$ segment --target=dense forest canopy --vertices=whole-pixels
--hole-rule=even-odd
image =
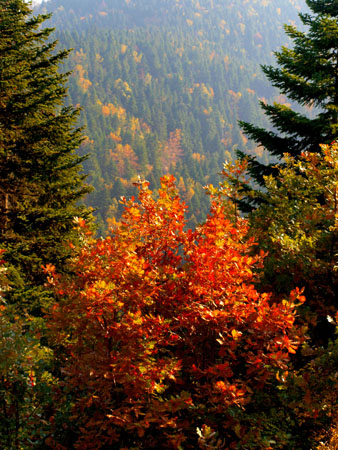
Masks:
[[[298,13],[301,8],[306,10],[304,1],[221,1],[217,0],[195,1],[148,0],[116,1],[53,0],[41,5],[37,12],[53,11],[53,16],[49,24],[57,27],[57,35],[61,47],[75,48],[64,69],[75,71],[69,85],[70,102],[83,106],[81,119],[86,128],[87,138],[80,152],[93,154],[85,167],[96,190],[88,198],[88,204],[98,209],[98,218],[104,220],[121,212],[115,198],[134,193],[133,180],[139,174],[147,178],[155,188],[162,173],[172,172],[178,178],[180,191],[183,197],[192,207],[191,223],[199,221],[208,208],[208,199],[204,196],[202,186],[211,182],[216,182],[224,160],[231,158],[236,147],[258,156],[262,162],[267,163],[266,155],[242,133],[237,123],[238,119],[254,121],[263,126],[268,126],[268,121],[260,111],[258,100],[288,103],[287,99],[272,88],[262,73],[259,64],[273,62],[272,51],[288,42],[283,29],[283,23],[299,23]]]
[[[338,446],[338,339],[338,202],[337,81],[338,3],[332,0],[305,0],[314,16],[299,15],[310,32],[309,36],[292,26],[297,7],[306,7],[297,2],[254,1],[230,2],[206,1],[141,1],[44,3],[39,10],[54,8],[60,48],[46,24],[50,14],[31,15],[31,1],[7,0],[0,3],[0,447],[6,450],[25,449],[216,450],[332,450]],[[247,178],[253,158],[230,160],[237,146],[264,160],[269,157],[248,141],[235,123],[239,117],[267,126],[257,107],[258,97],[265,112],[278,111],[280,121],[272,121],[278,131],[291,132],[305,151],[284,154],[272,147],[278,163],[260,191]],[[257,62],[270,63],[272,46],[282,37],[281,17],[295,46],[274,53],[281,68],[262,67],[273,85],[305,107],[300,113],[262,79]],[[97,189],[86,201],[97,208],[103,236],[96,237],[91,212],[81,202],[88,191],[81,163]],[[256,207],[244,218],[239,209],[241,201],[255,200]],[[310,137],[302,132],[319,112],[318,126]],[[84,105],[81,120],[87,131],[77,125],[80,102]],[[207,195],[201,196],[203,183]]]

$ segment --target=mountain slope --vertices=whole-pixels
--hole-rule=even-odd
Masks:
[[[82,122],[87,128],[87,138],[80,151],[84,153],[90,151],[93,158],[84,166],[97,190],[87,198],[88,204],[98,209],[98,217],[104,221],[119,211],[117,199],[120,195],[130,195],[134,192],[133,181],[138,174],[148,178],[156,188],[161,174],[172,171],[178,179],[182,195],[192,207],[191,221],[197,221],[206,211],[209,202],[201,187],[209,182],[217,183],[223,160],[231,157],[236,147],[265,157],[241,134],[237,120],[249,120],[264,126],[268,126],[258,107],[258,99],[285,101],[272,89],[261,73],[259,63],[273,63],[272,51],[287,43],[282,23],[298,22],[297,13],[305,4],[304,0],[129,0],[52,0],[39,6],[38,11],[55,11],[50,24],[58,28],[56,33],[61,46],[75,48],[65,68],[74,71],[69,87],[71,102],[83,106]]]

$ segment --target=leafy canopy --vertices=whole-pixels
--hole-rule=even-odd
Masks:
[[[109,444],[117,448],[137,447],[142,448],[197,448],[199,439],[205,441],[210,427],[229,443],[259,441],[259,448],[265,448],[258,426],[254,434],[234,417],[245,414],[241,408],[252,403],[256,393],[265,388],[267,382],[275,379],[276,371],[286,371],[290,353],[295,353],[300,340],[294,324],[297,305],[305,300],[297,289],[288,299],[273,305],[269,294],[260,294],[254,287],[254,268],[261,264],[263,255],[249,256],[255,241],[247,237],[248,225],[244,219],[238,218],[236,226],[228,219],[221,202],[214,198],[210,213],[205,223],[192,230],[185,231],[184,214],[186,207],[179,197],[172,176],[162,178],[156,200],[145,181],[139,181],[139,201],[124,199],[125,211],[120,223],[112,223],[111,234],[105,239],[93,240],[83,219],[78,221],[84,240],[83,247],[72,263],[75,278],[61,277],[50,265],[46,269],[60,299],[52,310],[48,321],[52,338],[63,348],[60,356],[67,388],[75,397],[74,416],[80,424],[81,433],[75,443],[75,448],[103,448]]]

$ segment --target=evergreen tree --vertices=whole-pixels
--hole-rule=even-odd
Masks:
[[[263,71],[274,87],[276,87],[291,100],[302,106],[318,108],[318,113],[313,119],[304,114],[294,111],[291,107],[276,103],[272,105],[261,102],[261,106],[274,128],[274,132],[264,129],[247,122],[240,122],[243,131],[260,146],[264,147],[273,157],[281,158],[285,152],[296,158],[303,151],[317,152],[321,143],[329,143],[336,139],[338,134],[338,1],[326,0],[306,0],[307,5],[315,14],[299,14],[300,18],[304,25],[308,27],[308,32],[303,32],[291,25],[285,25],[286,34],[294,41],[294,48],[282,47],[281,51],[275,53],[279,67],[267,66],[262,66]],[[261,185],[264,175],[274,173],[273,164],[267,165],[261,163],[254,157],[250,157],[249,169],[254,179]]]
[[[42,15],[32,17],[30,5],[23,0],[6,0],[1,2],[0,11],[0,220],[0,248],[6,249],[5,258],[10,267],[9,277],[12,282],[12,289],[8,295],[9,301],[16,302],[23,308],[22,298],[29,299],[28,311],[39,313],[42,303],[41,298],[45,281],[42,265],[50,263],[63,270],[70,251],[66,243],[72,240],[74,216],[89,215],[78,203],[88,189],[80,172],[82,159],[74,153],[82,141],[81,130],[74,126],[79,111],[65,104],[67,74],[58,73],[59,64],[68,56],[68,51],[55,52],[56,41],[49,40],[52,29],[39,27],[50,16]]]

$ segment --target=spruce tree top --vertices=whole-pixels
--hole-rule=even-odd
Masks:
[[[293,48],[282,47],[281,51],[274,53],[279,67],[267,66],[261,66],[271,83],[290,99],[302,106],[317,107],[318,113],[312,119],[303,113],[296,112],[290,107],[276,103],[272,105],[267,105],[261,102],[261,106],[273,126],[273,131],[264,129],[247,122],[240,122],[243,131],[260,146],[264,147],[275,159],[282,159],[284,152],[296,157],[303,151],[318,152],[320,143],[330,143],[338,137],[338,0],[305,0],[308,6],[314,14],[299,14],[301,20],[308,30],[306,33],[298,30],[294,26],[286,25],[284,30],[294,43]],[[273,173],[273,164],[265,165],[258,162],[255,157],[250,157],[249,168],[252,176],[259,184],[263,184],[263,176]]]
[[[25,297],[31,304],[37,291],[41,291],[45,282],[42,266],[50,262],[64,271],[70,251],[68,242],[75,239],[73,217],[89,214],[79,205],[79,201],[88,190],[81,172],[82,159],[74,153],[82,141],[81,131],[75,125],[79,111],[65,104],[67,74],[60,73],[58,68],[69,51],[54,51],[57,43],[49,40],[52,29],[40,27],[49,16],[32,17],[30,6],[23,0],[4,0],[0,6],[0,209],[0,247],[6,250],[4,258],[10,267],[9,274],[11,285],[10,298],[16,302]],[[39,301],[27,307],[30,311],[41,306]]]

